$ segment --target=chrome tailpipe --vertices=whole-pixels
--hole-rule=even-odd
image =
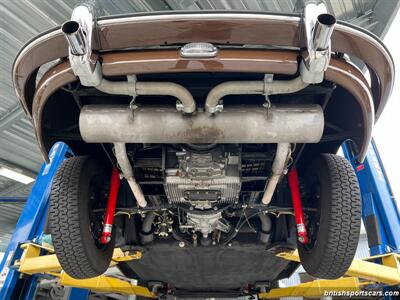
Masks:
[[[331,36],[333,32],[336,22],[336,18],[330,14],[325,13],[318,15],[314,28],[312,38],[312,48],[316,51],[323,51],[329,49],[330,51],[331,41]]]
[[[85,86],[96,86],[100,84],[102,80],[101,66],[98,61],[92,58],[92,52],[93,32],[96,25],[96,21],[94,12],[94,8],[90,3],[85,3],[74,8],[71,19],[62,25],[61,29],[69,45],[69,60],[74,74],[79,77],[81,84]]]
[[[302,53],[303,60],[300,65],[300,74],[303,82],[311,84],[319,83],[323,81],[324,73],[328,67],[331,54],[331,38],[336,22],[336,18],[332,15],[328,13],[325,4],[321,2],[318,5],[316,0],[309,0],[304,7],[304,16],[303,21],[304,25],[305,43],[306,49]]]
[[[79,22],[70,20],[71,21],[68,21],[63,24],[61,29],[65,36],[68,42],[70,49],[72,55],[85,55],[88,51],[88,42],[84,32]]]

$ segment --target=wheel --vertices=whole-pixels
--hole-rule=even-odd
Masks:
[[[50,197],[49,224],[56,255],[64,271],[74,278],[81,279],[95,277],[104,273],[109,266],[112,257],[115,241],[114,235],[110,242],[105,245],[99,243],[102,231],[104,213],[107,201],[108,186],[107,177],[101,167],[91,158],[83,156],[66,159],[63,163],[56,174],[53,182]]]
[[[353,168],[345,158],[331,154],[322,154],[313,161],[306,177],[307,194],[305,207],[311,207],[315,210],[306,210],[306,226],[310,241],[305,245],[298,242],[298,249],[301,262],[307,273],[317,278],[334,279],[343,276],[348,269],[354,257],[358,243],[361,221],[361,197],[358,182]]]

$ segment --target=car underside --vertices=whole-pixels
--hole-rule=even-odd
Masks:
[[[300,265],[277,257],[276,253],[298,249],[303,267],[312,276],[329,279],[340,277],[345,273],[355,255],[361,219],[360,194],[356,176],[349,162],[335,153],[346,141],[362,163],[366,153],[374,120],[382,110],[391,88],[393,77],[393,62],[381,43],[365,33],[338,23],[319,3],[306,4],[302,18],[269,15],[213,14],[174,15],[180,22],[172,22],[170,16],[128,17],[120,23],[118,18],[96,22],[92,7],[87,4],[76,7],[70,20],[59,29],[31,43],[18,56],[14,66],[14,83],[24,109],[33,122],[39,146],[46,160],[49,149],[58,141],[68,143],[75,155],[64,162],[53,183],[48,223],[57,256],[64,270],[75,279],[99,276],[108,268],[114,247],[130,252],[141,251],[141,259],[120,263],[118,267],[124,275],[152,288],[158,295],[228,297],[254,294],[276,286],[278,280],[289,277]],[[360,57],[370,71],[370,80],[348,59],[348,55]],[[60,57],[54,64],[35,85],[39,66]],[[131,42],[134,30],[141,30],[147,36]],[[36,54],[40,63],[36,68],[27,59]],[[276,34],[265,39],[258,38],[262,30]],[[305,36],[301,45],[296,43],[301,31]],[[353,50],[368,45],[370,52]],[[279,29],[268,25],[280,23]]]

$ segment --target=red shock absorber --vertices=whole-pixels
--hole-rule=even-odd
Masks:
[[[106,244],[111,240],[112,229],[114,220],[114,216],[116,207],[118,194],[120,185],[120,179],[118,169],[113,168],[111,178],[109,195],[107,204],[106,213],[104,219],[104,224],[101,238],[99,243]]]
[[[305,225],[303,209],[301,199],[299,184],[297,169],[293,166],[288,173],[288,181],[291,192],[296,224],[297,226],[297,231],[298,241],[303,244],[307,244],[308,242],[307,230]]]

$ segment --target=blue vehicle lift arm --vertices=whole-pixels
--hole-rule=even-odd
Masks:
[[[12,267],[15,261],[20,259],[23,251],[20,247],[21,243],[39,238],[43,232],[45,226],[50,192],[53,179],[59,167],[66,158],[73,156],[71,149],[65,143],[56,143],[52,148],[49,154],[50,163],[43,164],[17,224],[11,240],[5,253],[3,260],[0,265],[0,275],[5,278],[3,286],[0,291],[0,300],[17,299],[32,299],[36,290],[37,280],[37,276],[25,277]]]
[[[372,141],[365,160],[362,164],[358,162],[357,157],[354,153],[351,142],[346,142],[343,147],[343,151],[345,156],[352,164],[356,172],[360,186],[362,197],[362,216],[366,229],[371,256],[379,255],[387,253],[400,253],[400,215],[387,177],[378,151],[374,141]]]
[[[345,156],[352,164],[356,172],[359,183],[362,196],[362,217],[366,229],[371,256],[382,255],[388,253],[400,253],[400,214],[381,159],[374,140],[372,140],[364,163],[359,163],[358,158],[354,153],[353,145],[350,141],[345,143],[342,148]],[[384,291],[389,291],[393,287],[384,287]],[[396,299],[386,295],[384,299]]]

